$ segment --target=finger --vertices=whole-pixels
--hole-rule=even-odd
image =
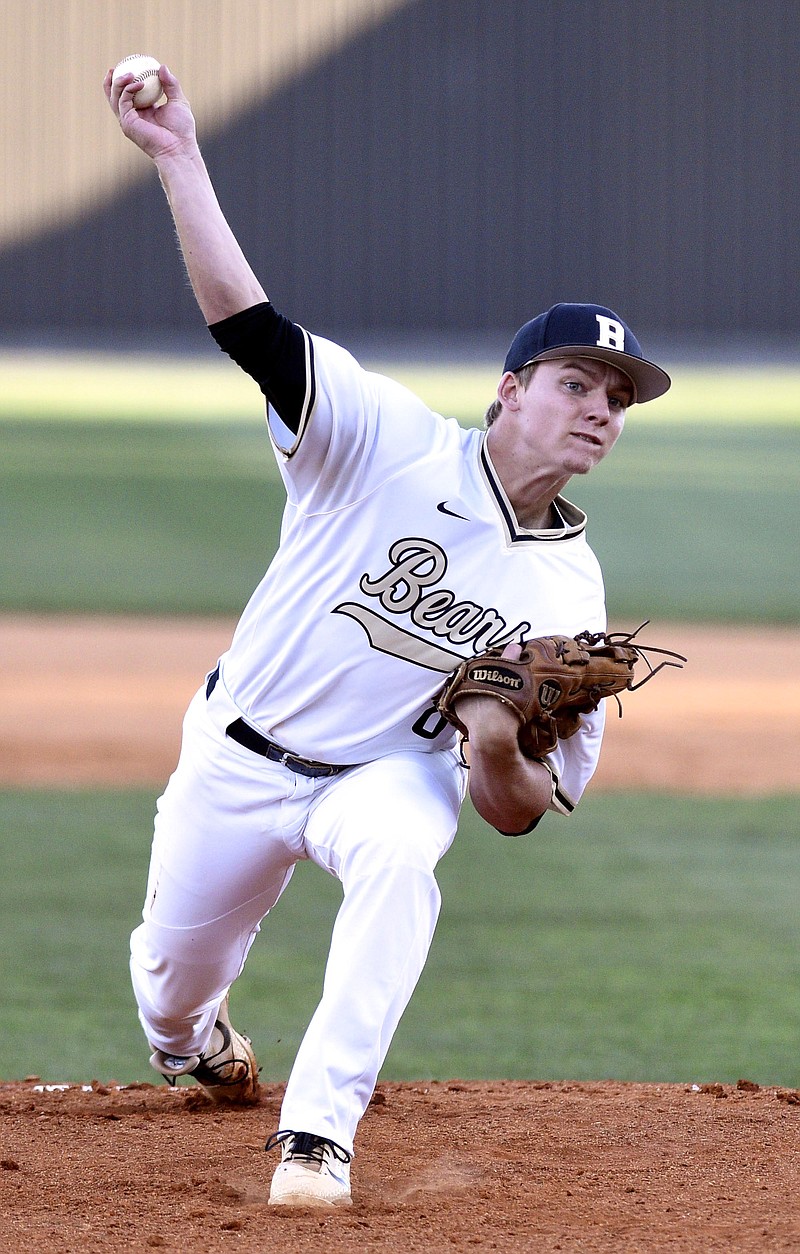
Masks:
[[[159,77],[161,82],[168,102],[186,101],[186,99],[178,79],[169,69],[166,65],[161,65],[159,72]]]
[[[128,81],[123,86],[119,99],[118,109],[121,120],[131,114],[139,114],[140,111],[136,108],[135,99],[136,94],[141,91],[144,85],[141,81],[137,81],[131,76],[125,76]],[[143,110],[140,112],[147,112]]]
[[[104,81],[104,85],[109,102],[113,110],[118,113],[120,112],[120,103],[123,93],[127,86],[133,82],[134,76],[130,73],[120,76],[116,80],[112,80],[112,73],[110,70]]]
[[[503,648],[502,657],[508,660],[519,660],[523,652],[522,647],[519,643],[510,643]]]

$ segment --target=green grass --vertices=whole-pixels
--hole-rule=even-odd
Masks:
[[[465,810],[459,841],[440,869],[445,907],[428,968],[393,1045],[384,1075],[402,1079],[496,1077],[732,1081],[744,1075],[763,1084],[800,1085],[796,886],[800,864],[792,800],[778,797],[758,802],[601,795],[587,798],[571,821],[548,818],[536,834],[521,841],[502,840]],[[276,544],[283,499],[254,387],[228,363],[52,358],[0,357],[0,610],[237,613],[260,577]],[[677,371],[672,393],[632,416],[613,458],[567,493],[590,512],[590,538],[605,570],[610,612],[615,621],[679,619],[798,622],[800,595],[795,569],[800,497],[800,371]],[[151,793],[9,792],[0,793],[3,844],[0,953],[5,978],[0,1077],[39,1074],[51,1081],[151,1079],[127,980],[127,936],[139,917],[153,809]],[[338,886],[311,866],[301,866],[255,947],[234,1002],[236,1018],[254,1034],[268,1079],[284,1079],[318,994]],[[440,411],[477,422],[494,388],[496,371],[480,367],[452,372],[389,369]]]
[[[794,836],[794,800],[737,801],[601,794],[587,797],[571,821],[549,816],[535,835],[515,841],[493,834],[466,809],[457,843],[439,868],[445,906],[429,963],[390,1052],[384,1078],[607,1078],[671,1082],[732,1082],[743,1076],[762,1084],[800,1085],[800,1005],[796,996],[800,926],[796,905],[800,847]],[[4,830],[0,954],[4,976],[4,1031],[0,1040],[0,1078],[13,1079],[36,1073],[49,1082],[152,1079],[127,982],[127,944],[143,892],[154,798],[148,793],[6,792],[0,793],[0,824]],[[287,893],[267,921],[234,994],[235,1017],[255,1038],[268,1080],[283,1080],[319,993],[328,935],[340,892],[334,881],[310,865],[301,865]]]
[[[3,523],[0,551],[0,610],[193,613],[238,613],[264,571],[276,544],[284,497],[262,419],[246,423],[0,422],[0,495]],[[800,527],[800,426],[764,427],[632,423],[608,461],[587,478],[572,480],[567,493],[590,513],[590,540],[604,565],[611,616],[617,621],[643,618],[796,622],[800,616],[800,584],[796,578],[796,540]]]
[[[262,574],[273,552],[285,500],[263,422],[245,425],[197,427],[190,425],[11,423],[0,426],[0,488],[7,540],[0,550],[0,608],[45,611],[83,610],[213,614],[239,611]]]
[[[800,584],[796,578],[798,537],[800,533],[800,428],[639,426],[627,430],[609,458],[591,476],[571,482],[566,493],[589,513],[589,540],[604,568],[610,610],[614,618],[768,621],[796,624],[800,618]]]
[[[0,548],[0,610],[237,614],[263,572],[276,543],[284,497],[266,437],[261,399],[254,384],[210,347],[209,358],[117,357],[111,354],[0,354],[0,491],[3,524]],[[644,409],[632,409],[627,430],[611,459],[585,480],[573,480],[567,492],[590,513],[590,537],[605,570],[610,614],[615,621],[650,618],[794,622],[800,617],[800,594],[794,559],[800,514],[800,370],[767,367],[705,370],[676,367],[673,391]],[[442,412],[476,423],[493,393],[496,370],[485,365],[401,366],[370,362],[401,379]]]
[[[66,353],[30,351],[0,353],[0,419],[96,420],[110,423],[142,420],[155,425],[165,421],[217,422],[221,420],[249,420],[261,411],[261,398],[254,383],[216,350],[209,337],[207,352],[190,358],[167,354]],[[647,423],[798,426],[800,422],[800,368],[774,365],[698,367],[666,362],[674,382],[668,394],[631,415],[632,421]],[[365,367],[393,376],[423,398],[435,410],[470,424],[479,421],[494,396],[502,365],[499,361],[449,361],[437,353],[437,364],[404,364],[392,359],[361,358]]]
[[[643,408],[635,407],[630,411],[629,422],[634,425],[695,424],[797,427],[800,423],[800,369],[793,367],[754,367],[734,366],[699,368],[667,363],[674,382],[667,394]],[[436,411],[469,423],[479,421],[494,396],[500,372],[500,364],[469,366],[451,363],[442,367],[425,366],[400,367],[390,362],[373,367],[404,383],[423,398]]]

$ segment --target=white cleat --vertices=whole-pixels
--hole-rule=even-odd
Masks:
[[[214,1030],[208,1046],[201,1055],[182,1057],[156,1050],[150,1058],[151,1065],[174,1085],[178,1076],[189,1075],[198,1082],[208,1097],[214,1102],[236,1105],[254,1104],[259,1096],[258,1065],[249,1039],[236,1031],[231,1024],[228,1012],[228,1000],[227,995],[218,1011]]]
[[[330,1140],[309,1133],[279,1132],[269,1139],[266,1148],[271,1149],[280,1144],[282,1152],[282,1159],[273,1176],[268,1204],[272,1206],[325,1207],[350,1206],[352,1202],[350,1183],[350,1155]]]

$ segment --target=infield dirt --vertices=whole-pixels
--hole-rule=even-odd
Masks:
[[[102,1254],[158,1248],[182,1254],[290,1250],[301,1254],[379,1250],[399,1254],[409,1251],[640,1252],[771,1251],[800,1249],[800,1091],[756,1087],[744,1076],[737,1086],[504,1081],[380,1084],[359,1130],[353,1169],[354,1206],[340,1213],[276,1211],[265,1205],[274,1158],[263,1153],[264,1138],[274,1129],[283,1090],[263,1085],[259,1105],[241,1111],[213,1108],[197,1089],[88,1084],[51,1090],[35,1079],[0,1085],[0,1250]],[[229,621],[9,617],[0,619],[4,688],[0,712],[0,785],[29,787],[162,786],[177,757],[182,710],[231,637]],[[751,796],[800,791],[800,653],[794,631],[764,631],[670,626],[648,629],[653,642],[688,654],[686,670],[667,672],[625,700],[623,719],[610,718],[603,759],[592,788],[637,788]],[[764,676],[751,676],[753,657],[771,661]]]
[[[230,641],[234,625],[230,620],[0,616],[0,651],[4,673],[0,720],[0,785],[89,787],[139,785],[161,787],[177,760],[183,712],[197,687]],[[688,656],[686,668],[665,670],[642,689],[623,698],[624,716],[617,719],[615,703],[609,701],[606,737],[593,789],[661,789],[727,795],[756,795],[800,791],[800,631],[654,624],[643,631],[641,641],[674,649]]]
[[[708,1086],[700,1091],[674,1086],[604,1083],[453,1082],[422,1085],[380,1084],[361,1125],[353,1167],[354,1205],[343,1212],[279,1211],[265,1204],[274,1157],[263,1152],[265,1133],[275,1125],[281,1090],[265,1087],[258,1107],[220,1112],[193,1089],[138,1088],[40,1093],[34,1084],[0,1086],[2,1129],[0,1249],[48,1254],[113,1254],[157,1248],[183,1254],[253,1253],[270,1250],[312,1254],[377,1250],[398,1254],[410,1251],[591,1251],[595,1253],[798,1250],[799,1243],[800,1093],[752,1086]]]

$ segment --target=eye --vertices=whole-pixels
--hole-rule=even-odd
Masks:
[[[582,383],[576,380],[565,380],[564,384],[567,389],[572,391],[577,392],[581,391],[583,386]]]

